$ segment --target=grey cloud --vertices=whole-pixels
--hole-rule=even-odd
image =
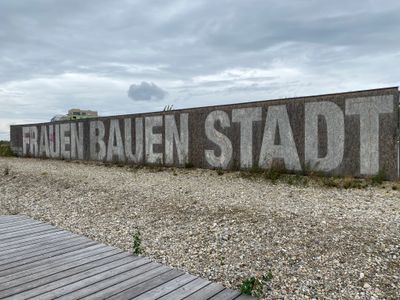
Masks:
[[[163,100],[167,94],[167,92],[162,89],[155,84],[151,82],[150,83],[146,82],[141,82],[141,84],[132,84],[129,88],[128,93],[128,97],[135,101],[156,101]]]

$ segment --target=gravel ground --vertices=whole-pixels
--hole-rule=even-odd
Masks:
[[[215,171],[188,169],[143,169],[72,162],[13,158],[0,158],[0,214],[24,214],[96,240],[127,250],[132,250],[132,236],[138,229],[142,235],[142,244],[146,255],[158,261],[222,283],[228,287],[237,287],[245,277],[260,276],[271,269],[273,278],[265,294],[265,299],[400,299],[400,192],[387,188],[348,189],[326,188],[314,185],[304,186],[294,186],[279,182],[275,184],[261,179],[244,179],[236,172],[219,175]]]

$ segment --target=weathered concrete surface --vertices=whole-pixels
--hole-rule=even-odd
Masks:
[[[336,175],[369,176],[382,172],[389,178],[396,178],[398,174],[398,155],[397,142],[399,121],[398,116],[399,90],[395,87],[382,89],[279,100],[264,101],[161,112],[106,117],[82,121],[71,121],[11,126],[11,146],[13,151],[22,156],[45,157],[63,159],[95,160],[141,164],[159,164],[180,166],[191,165],[196,167],[232,169],[258,167],[263,168],[279,167],[294,172],[301,172],[309,168]]]

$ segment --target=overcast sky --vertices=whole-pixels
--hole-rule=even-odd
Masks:
[[[0,139],[8,139],[10,124],[47,121],[56,114],[65,114],[69,108],[93,109],[103,115],[122,114],[161,110],[167,103],[179,108],[317,94],[400,85],[400,0],[337,0],[333,1],[315,0],[235,0],[169,0],[144,1],[102,0],[0,0]]]

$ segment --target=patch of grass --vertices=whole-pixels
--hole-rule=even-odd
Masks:
[[[336,187],[336,188],[340,187],[340,183],[333,177],[328,176],[324,176],[322,177],[321,178],[321,182],[323,186],[328,187]]]
[[[185,168],[191,169],[195,167],[194,166],[193,163],[189,162],[188,161],[185,165]]]
[[[281,178],[284,173],[282,169],[278,168],[262,169],[257,166],[255,166],[250,169],[246,170],[244,170],[239,173],[240,177],[248,179],[260,177],[273,182],[274,183],[279,179]]]
[[[274,168],[271,168],[267,170],[263,174],[265,178],[272,181],[274,183],[279,179],[280,179],[282,175],[282,171]]]
[[[217,174],[220,176],[224,174],[224,170],[220,168],[218,169],[216,169]]]
[[[10,143],[6,141],[0,141],[0,156],[4,157],[8,157],[15,156],[13,152],[12,152],[10,147]]]
[[[298,174],[294,174],[296,175],[285,175],[284,178],[285,182],[290,185],[303,186],[307,186],[309,183],[309,178],[305,176],[302,176]]]
[[[371,177],[371,181],[373,185],[381,185],[384,181],[386,179],[386,175],[383,169],[381,170],[375,175]]]
[[[354,177],[345,177],[343,180],[343,185],[342,183],[343,188],[347,189],[352,188],[362,189],[367,187],[368,185],[368,184],[365,180],[353,178]]]
[[[140,255],[144,253],[141,243],[142,243],[141,234],[139,230],[138,230],[133,234],[132,239],[133,237],[132,252],[136,255]]]
[[[261,278],[252,276],[247,278],[243,280],[239,288],[241,293],[253,296],[259,299],[264,295],[264,290],[273,278],[271,271],[265,273]]]

